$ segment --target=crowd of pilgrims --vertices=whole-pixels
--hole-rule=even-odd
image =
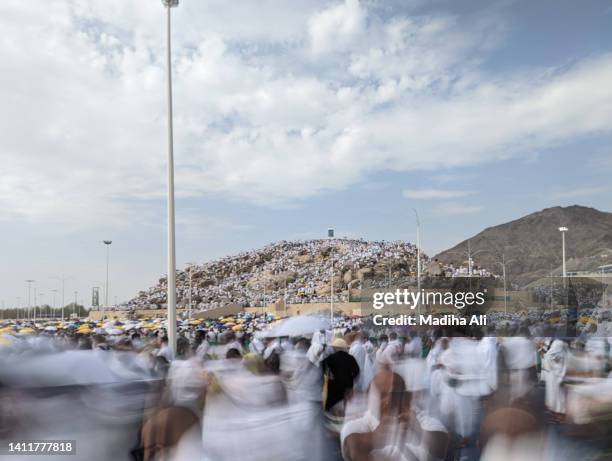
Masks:
[[[611,449],[612,382],[610,372],[611,318],[600,315],[598,328],[580,327],[575,337],[566,337],[563,323],[544,316],[493,313],[488,328],[453,328],[375,329],[370,318],[336,317],[334,327],[295,336],[276,337],[266,329],[271,318],[250,316],[248,334],[220,326],[181,328],[175,356],[163,329],[152,331],[132,329],[118,336],[42,332],[4,350],[0,357],[0,439],[76,439],[77,459],[98,460],[332,460],[560,460],[599,459]]]
[[[579,280],[571,285],[578,305],[584,308],[603,307],[611,307],[609,299],[606,299],[606,291],[605,286],[592,282],[588,284],[580,279],[576,279]],[[567,290],[563,285],[561,281],[553,281],[551,285],[543,284],[532,289],[533,295],[533,301],[545,305],[562,305],[567,303]]]
[[[401,241],[371,241],[344,238],[327,240],[285,241],[274,243],[257,250],[248,251],[199,265],[193,265],[177,272],[177,298],[180,307],[188,307],[190,297],[193,310],[202,311],[234,304],[244,307],[260,307],[282,299],[288,304],[329,302],[331,298],[331,277],[333,264],[334,284],[334,302],[349,301],[349,289],[361,289],[364,277],[369,278],[371,287],[389,286],[398,281],[417,274],[417,250],[415,245]],[[132,309],[154,309],[166,307],[167,281],[162,277],[157,285],[139,293],[137,297],[118,307]],[[438,275],[455,276],[466,276],[469,268],[445,264]],[[472,276],[491,276],[485,269],[473,267]],[[425,270],[430,258],[421,253],[421,267]]]

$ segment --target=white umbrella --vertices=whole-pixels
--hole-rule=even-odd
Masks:
[[[317,331],[329,329],[330,325],[329,319],[325,317],[303,315],[305,316],[292,317],[283,321],[280,326],[274,329],[274,336],[299,336],[311,334]]]
[[[53,326],[48,326],[44,328],[44,331],[57,331],[57,328]]]
[[[112,335],[120,335],[124,333],[122,330],[115,328],[108,328],[110,329],[106,329],[107,334]]]

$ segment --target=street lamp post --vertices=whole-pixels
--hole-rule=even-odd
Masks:
[[[56,294],[58,290],[56,289],[52,289],[53,297],[53,318],[55,318],[56,300]]]
[[[188,318],[191,319],[192,313],[192,280],[193,268],[196,264],[192,262],[188,262],[187,264],[186,262],[188,273],[189,290],[188,295]]]
[[[330,325],[333,331],[334,307],[334,250],[333,243],[332,241],[331,252],[330,256],[331,258],[331,270],[330,291]],[[334,236],[334,228],[328,228],[328,239],[333,240]]]
[[[565,234],[568,230],[568,228],[566,227],[559,227],[559,229],[558,229],[562,234],[562,268],[563,276],[564,280],[567,275],[566,266],[566,262],[565,241]]]
[[[26,280],[28,292],[27,293],[27,299],[28,303],[27,312],[28,319],[29,319],[31,312],[31,284],[36,281],[32,279],[28,279]]]
[[[62,301],[61,314],[62,320],[64,320],[65,296],[65,281],[70,279],[73,277],[66,277],[62,275],[62,277],[52,277],[52,278],[61,282],[61,289],[62,295],[61,297]]]
[[[37,292],[37,301],[39,298],[40,302],[40,305],[38,309],[38,313],[40,317],[43,317],[44,299],[44,293]],[[34,321],[36,321],[36,306],[38,306],[38,301],[36,302],[34,313]]]
[[[552,310],[553,304],[553,296],[554,288],[553,269],[551,264],[550,279],[551,279],[550,292],[550,307]]]
[[[36,320],[36,313],[38,301],[37,291],[37,287],[35,285],[34,288],[34,302],[32,314],[32,321],[35,322]]]
[[[102,308],[101,317],[103,321],[104,319],[105,308],[108,306],[109,292],[109,272],[110,250],[110,246],[113,242],[110,240],[103,240],[107,250],[106,253],[106,273],[105,296],[105,302]]]
[[[503,284],[504,294],[504,311],[507,315],[507,292],[506,271],[506,265],[509,263],[514,261],[515,260],[506,261],[505,258],[505,254],[502,253],[501,263],[499,260],[498,262],[502,267]]]
[[[192,315],[192,269],[190,266],[189,275],[189,294],[188,298],[189,306],[188,314],[188,318],[191,319]]]
[[[420,249],[420,221],[419,216],[417,211],[414,207],[413,209],[416,219],[416,235],[417,243],[416,241],[417,249],[417,292],[420,293],[421,289],[421,272]],[[420,315],[420,295],[419,300],[417,306],[418,312]]]
[[[167,167],[168,181],[167,185],[168,189],[167,225],[168,229],[167,236],[168,265],[167,272],[167,297],[168,319],[168,343],[174,355],[176,352],[176,297],[175,226],[174,195],[174,172],[173,149],[173,124],[172,101],[172,82],[171,59],[171,8],[178,6],[179,0],[162,0],[162,3],[166,9],[167,14],[166,23],[166,38],[167,82],[168,136],[168,163]]]
[[[267,295],[266,290],[266,279],[264,276],[263,285],[263,290],[262,309],[262,314],[265,318],[266,306],[266,299]]]

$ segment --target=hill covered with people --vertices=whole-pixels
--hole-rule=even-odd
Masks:
[[[205,310],[232,304],[248,307],[262,306],[283,299],[288,303],[330,302],[332,292],[331,281],[333,268],[334,301],[347,301],[360,287],[365,278],[378,283],[387,283],[395,279],[417,275],[417,247],[411,243],[400,241],[368,241],[360,239],[320,239],[300,241],[280,241],[261,248],[192,266],[177,272],[177,301],[179,306],[188,307],[190,291],[193,309]],[[156,308],[165,306],[167,284],[166,277],[162,277],[155,286],[141,292],[126,304],[131,308]],[[429,258],[421,252],[422,268],[428,263]]]

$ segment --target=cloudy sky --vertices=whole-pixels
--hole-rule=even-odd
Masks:
[[[483,229],[549,206],[579,203],[612,212],[612,1],[548,1],[334,0],[183,0],[173,14],[178,264],[207,260],[282,239],[323,237],[332,225],[340,236],[415,240],[414,207],[421,213],[424,250],[433,254]],[[3,0],[0,4],[0,211],[1,239],[0,298],[7,307],[26,295],[24,279],[34,279],[44,302],[50,302],[57,276],[66,276],[66,303],[79,291],[79,299],[88,302],[92,285],[101,285],[105,275],[105,250],[101,239],[112,239],[110,296],[122,301],[154,283],[165,270],[165,136],[164,11],[159,0]]]

